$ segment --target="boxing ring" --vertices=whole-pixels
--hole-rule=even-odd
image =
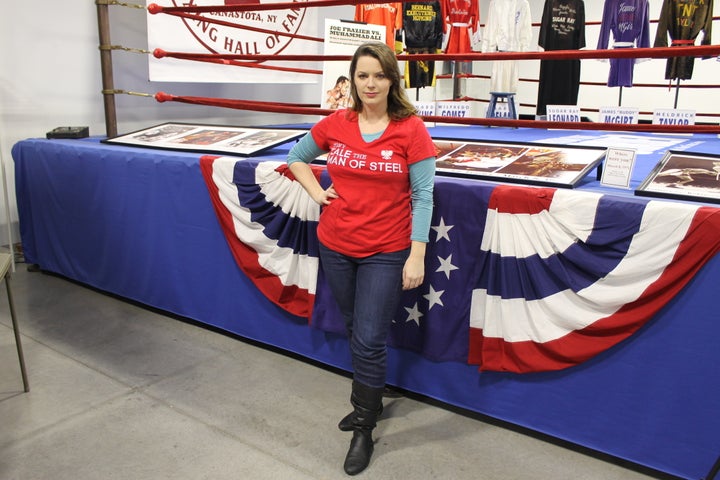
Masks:
[[[238,265],[220,223],[201,169],[204,154],[106,144],[100,136],[79,140],[26,139],[12,148],[22,243],[26,262],[84,284],[344,371],[351,371],[346,337],[316,317],[292,314],[268,298]],[[394,342],[389,351],[388,383],[400,388],[591,452],[654,474],[696,479],[714,478],[720,464],[720,418],[717,414],[720,387],[717,310],[715,301],[720,270],[716,247],[707,247],[707,258],[679,291],[628,338],[574,366],[557,370],[522,373],[478,369],[478,365],[463,358],[428,353],[421,338]],[[479,118],[460,121],[471,126],[452,126],[452,119],[426,118],[446,125],[429,127],[433,138],[572,144],[582,135],[584,142],[607,147],[616,133],[629,132],[640,142],[656,143],[663,138],[679,151],[720,155],[719,126],[664,127],[653,125],[568,124],[561,130],[546,122]],[[467,212],[471,200],[474,214],[488,210],[485,200],[498,184],[478,179],[437,176],[434,222]],[[639,152],[629,191],[604,186],[593,172],[566,196],[598,195],[609,200],[606,215],[620,216],[644,202],[632,193],[665,152],[662,148]],[[269,102],[182,97],[161,92],[151,95],[157,101],[176,101],[252,110],[319,115],[327,112],[308,106],[273,105]],[[291,142],[237,162],[236,171],[252,172],[264,163],[284,161]],[[584,58],[613,55],[678,55],[677,49],[647,49],[652,51],[571,52]],[[683,55],[720,54],[719,47],[683,47]],[[467,330],[446,333],[448,345],[467,343]],[[502,58],[540,58],[538,51],[498,55]],[[104,94],[107,101],[116,91],[106,80]],[[464,318],[448,318],[447,325],[463,325]],[[109,132],[114,128],[112,111],[106,118]],[[470,54],[457,60],[477,60],[478,55]],[[535,187],[516,186],[522,194]],[[669,206],[686,203],[660,199]],[[718,207],[705,204],[713,216]],[[289,127],[310,128],[309,123]],[[567,56],[570,52],[544,53]]]

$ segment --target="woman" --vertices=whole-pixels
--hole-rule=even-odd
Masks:
[[[386,379],[386,347],[389,328],[398,307],[401,291],[419,287],[424,279],[424,257],[429,234],[435,166],[435,148],[427,130],[405,95],[397,60],[392,50],[385,43],[373,42],[359,46],[351,61],[350,70],[352,107],[335,112],[317,123],[290,151],[288,159],[289,168],[308,193],[322,208],[318,228],[321,264],[346,324],[352,357],[353,377],[351,400],[353,411],[340,422],[339,429],[354,431],[344,465],[345,472],[352,475],[362,472],[369,463],[373,450],[372,431],[382,407],[382,394]],[[322,188],[307,164],[327,151],[327,170],[333,183],[326,189]]]

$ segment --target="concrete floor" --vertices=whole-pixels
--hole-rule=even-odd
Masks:
[[[29,271],[19,263],[11,279],[31,390],[23,391],[6,295],[0,292],[0,480],[208,479],[275,479],[288,480],[348,478],[341,467],[351,434],[337,430],[337,421],[349,411],[348,398],[351,382],[348,376],[152,311],[49,274]],[[494,422],[423,401],[420,397],[385,398],[385,413],[375,432],[376,448],[370,467],[357,478],[405,480],[409,479],[640,480],[662,476]]]

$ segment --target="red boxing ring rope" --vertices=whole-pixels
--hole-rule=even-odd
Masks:
[[[280,36],[290,37],[298,39],[318,42],[323,43],[324,39],[318,37],[314,37],[278,31],[265,29],[257,27],[253,27],[248,25],[235,23],[194,14],[178,12],[170,12],[170,15],[183,18],[199,21],[205,23],[210,23],[219,25],[262,33]]]
[[[523,120],[443,117],[437,116],[420,116],[423,120],[429,122],[509,127],[545,128],[549,129],[556,128],[583,130],[607,130],[664,133],[720,133],[720,125],[666,125],[644,124],[626,124],[583,122],[555,122],[532,120]],[[155,95],[156,100],[161,103],[169,101],[191,104],[255,111],[307,115],[330,115],[334,110],[283,103],[188,96],[177,96],[158,91]]]
[[[374,0],[311,0],[303,2],[301,1],[295,2],[275,3],[236,5],[199,6],[197,5],[180,7],[164,7],[154,3],[147,6],[148,13],[155,14],[162,13],[169,14],[180,12],[213,13],[218,12],[235,12],[256,11],[279,10],[293,10],[301,8],[337,6],[353,6],[357,4],[367,4],[378,3]],[[400,0],[401,4],[412,0]]]
[[[263,65],[259,62],[252,62],[246,61],[242,62],[230,59],[226,59],[227,55],[213,54],[199,54],[175,52],[167,52],[158,48],[153,51],[153,55],[158,59],[167,57],[201,62],[219,64],[261,69],[318,75],[322,74],[322,70],[310,69],[306,69],[268,65]]]
[[[720,55],[720,45],[666,47],[588,50],[561,50],[525,52],[503,52],[481,53],[451,54],[403,54],[397,55],[398,61],[446,61],[450,60],[463,61],[525,60],[559,60],[582,59],[631,58],[704,57],[708,58]],[[349,61],[352,57],[348,55],[258,55],[236,54],[201,54],[178,52],[169,52],[157,49],[154,53],[157,58],[167,57],[191,60],[202,60],[208,58],[213,58],[233,60],[278,61]]]

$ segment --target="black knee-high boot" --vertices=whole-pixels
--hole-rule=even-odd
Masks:
[[[355,415],[355,410],[353,410],[342,419],[339,421],[338,426],[339,430],[344,431],[353,431],[353,423]],[[384,407],[381,401],[377,413],[377,419],[379,420],[383,412]]]
[[[353,436],[344,463],[344,470],[349,475],[355,475],[363,471],[368,465],[374,449],[374,443],[372,437],[372,431],[376,425],[378,411],[382,402],[383,387],[376,388],[367,386],[354,380],[352,386],[351,403],[354,409],[352,423]]]

